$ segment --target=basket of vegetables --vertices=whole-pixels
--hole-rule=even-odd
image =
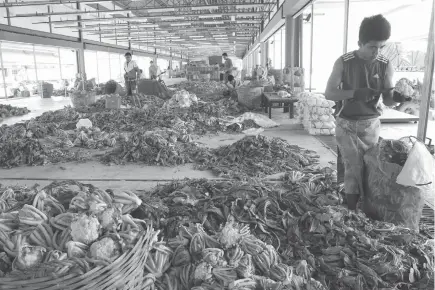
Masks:
[[[50,185],[42,190],[33,189],[25,193],[8,188],[0,197],[0,289],[27,289],[31,290],[54,289],[62,290],[73,289],[125,289],[142,290],[149,277],[145,267],[148,255],[156,241],[158,232],[141,220],[132,218],[129,213],[141,204],[141,200],[131,191],[105,191],[92,186],[78,183],[65,182]]]
[[[74,108],[78,109],[85,108],[92,104],[96,103],[96,92],[97,86],[94,79],[88,81],[85,74],[78,74],[74,84],[74,88],[70,94],[71,101]]]

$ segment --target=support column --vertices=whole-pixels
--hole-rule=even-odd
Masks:
[[[302,19],[300,15],[295,19],[290,15],[286,15],[286,22],[285,41],[286,45],[285,58],[285,66],[299,67],[302,65],[301,61],[302,55],[301,44],[302,34],[301,36],[302,29],[302,25],[301,27]]]
[[[82,74],[85,73],[85,59],[84,50],[85,49],[81,48],[77,50],[77,61],[78,73]]]
[[[260,45],[260,49],[261,53],[260,58],[260,63],[263,68],[265,68],[267,63],[267,43],[265,42],[261,42]]]

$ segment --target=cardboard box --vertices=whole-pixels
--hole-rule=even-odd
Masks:
[[[106,96],[105,105],[106,109],[120,109],[121,107],[121,98],[119,95],[115,94],[116,95],[108,95]]]

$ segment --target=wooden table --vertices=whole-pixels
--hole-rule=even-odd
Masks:
[[[272,116],[271,117],[272,108],[279,108],[283,107],[283,111],[284,113],[289,112],[290,118],[291,119],[295,118],[294,117],[294,103],[298,101],[292,98],[283,98],[279,97],[277,93],[272,93],[264,92],[262,98],[262,105],[265,110],[265,114],[266,113],[270,114],[269,115],[270,120]]]

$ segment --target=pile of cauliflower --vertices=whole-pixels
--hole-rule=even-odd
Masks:
[[[170,100],[169,100],[163,105],[166,107],[175,107],[186,108],[190,107],[193,103],[197,103],[198,99],[196,95],[192,94],[185,90],[180,90],[175,93]]]
[[[411,81],[405,78],[402,78],[396,83],[395,90],[403,95],[407,97],[411,97],[413,96],[415,91],[413,87],[413,85]]]
[[[42,264],[46,265],[55,261],[59,262],[64,261],[66,266],[71,261],[83,260],[82,274],[86,272],[94,265],[106,265],[112,262],[135,245],[139,237],[147,228],[143,221],[132,218],[130,213],[141,205],[142,201],[133,192],[126,190],[116,190],[109,192],[93,187],[82,187],[86,190],[80,190],[70,193],[69,205],[64,198],[61,203],[53,196],[43,191],[32,191],[32,204],[26,204],[17,211],[11,211],[12,205],[16,205],[18,201],[10,202],[15,198],[14,191],[9,189],[0,194],[0,200],[7,198],[8,202],[0,210],[0,277],[12,275],[16,272],[38,272]],[[65,269],[59,266],[55,273],[64,273]]]

